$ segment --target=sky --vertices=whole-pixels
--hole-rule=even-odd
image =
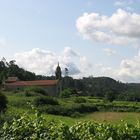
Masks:
[[[75,78],[81,78],[87,76],[91,76],[95,77],[104,76],[111,77],[122,82],[140,82],[140,7],[140,0],[68,0],[0,0],[0,60],[4,57],[9,61],[12,60],[16,60],[16,64],[25,69],[36,73],[48,76],[54,74],[58,61],[64,75],[64,69],[68,67],[69,75]]]

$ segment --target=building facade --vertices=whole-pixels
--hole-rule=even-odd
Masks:
[[[4,86],[5,90],[18,90],[23,89],[27,87],[32,87],[36,86],[37,87],[41,87],[45,89],[48,94],[48,95],[53,96],[59,96],[59,94],[61,91],[61,86],[62,88],[61,81],[61,69],[59,65],[59,62],[57,68],[56,66],[55,77],[56,77],[55,80],[42,80],[26,81],[21,81],[16,77],[8,77],[8,78],[5,82]]]
[[[53,96],[58,96],[60,91],[60,84],[59,80],[35,80],[33,81],[14,81],[10,82],[12,81],[8,82],[8,80],[5,84],[5,90],[9,90],[7,91],[14,90],[18,90],[23,89],[27,87],[33,87],[37,86],[35,87],[40,87],[45,89],[48,95]]]

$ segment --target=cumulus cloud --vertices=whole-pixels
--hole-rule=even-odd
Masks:
[[[84,13],[82,16],[77,19],[76,24],[78,31],[82,36],[85,39],[91,40],[91,41],[104,43],[111,44],[125,45],[137,43],[140,36],[140,14],[128,12],[124,10],[120,9],[118,9],[115,14],[114,12],[110,17],[105,15],[101,15],[98,13],[93,13],[87,14],[89,13]]]
[[[136,2],[138,1],[132,0],[118,0],[116,1],[115,1],[114,5],[117,7],[121,8],[127,11],[134,11],[134,8],[132,8],[134,1]]]
[[[140,82],[140,50],[138,54],[138,55],[133,58],[134,59],[128,60],[130,59],[122,60],[118,74],[119,74],[119,75],[122,79],[122,80],[126,81],[139,82]]]
[[[73,57],[78,56],[79,56],[79,54],[71,48],[69,47],[65,47],[63,54],[67,56],[75,56]]]
[[[85,76],[94,75],[97,73],[93,73],[93,70],[98,71],[96,72],[100,75],[97,76],[108,76],[124,82],[140,82],[140,51],[139,49],[138,54],[131,59],[126,59],[122,60],[119,67],[115,67],[115,68],[108,66],[105,65],[101,63],[97,64],[96,63],[94,68],[92,65],[85,56],[83,56],[75,51],[71,48],[70,47],[66,47],[62,52],[63,53],[58,54],[54,52],[44,50],[37,48],[35,48],[29,51],[17,53],[15,54],[14,58],[19,66],[24,68],[37,74],[48,75],[54,75],[55,70],[58,62],[59,61],[63,73],[64,75],[64,68],[68,68],[70,77],[71,76],[73,76],[77,78]],[[69,54],[68,50],[70,50]],[[73,52],[75,53],[70,53]]]
[[[106,53],[107,53],[108,56],[116,55],[118,53],[116,51],[110,48],[105,48],[101,50],[104,51]]]
[[[44,50],[37,48],[35,48],[29,51],[18,53],[15,54],[14,59],[15,59],[17,64],[22,67],[28,70],[37,73],[35,74],[50,75],[54,75],[55,70],[58,62],[58,60],[62,69],[63,75],[64,73],[64,69],[67,68],[68,68],[69,72],[69,75],[77,75],[82,76],[82,73],[84,73],[84,70],[85,70],[88,69],[88,61],[86,61],[86,57],[85,57],[85,61],[82,62],[81,59],[85,56],[83,56],[82,56],[75,51],[71,48],[66,46],[61,54],[57,54],[54,52]],[[82,63],[84,63],[85,66],[83,71],[82,67]]]
[[[140,82],[140,52],[139,50],[138,54],[131,59],[126,59],[121,61],[120,66],[118,68],[114,68],[106,66],[102,64],[97,65],[96,63],[96,68],[99,68],[101,74],[105,76],[109,76],[124,82]]]

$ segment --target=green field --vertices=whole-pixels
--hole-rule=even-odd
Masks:
[[[139,120],[140,122],[140,113],[130,112],[93,112],[95,113],[91,113],[84,115],[82,116],[84,117],[75,118],[67,117],[59,116],[51,115],[47,114],[49,115],[44,115],[46,119],[50,121],[53,120],[58,121],[56,122],[61,122],[61,121],[66,123],[67,124],[71,125],[75,123],[81,121],[79,122],[88,121],[92,121],[102,123],[106,122],[107,123],[120,124],[118,123],[126,122],[136,124]]]
[[[46,139],[46,136],[52,139],[75,140],[75,139],[79,140],[83,139],[86,140],[90,139],[91,140],[106,140],[111,139],[118,140],[132,139],[136,140],[140,139],[140,102],[130,102],[116,101],[110,102],[103,99],[92,97],[88,97],[74,96],[67,98],[56,98],[42,95],[35,93],[26,95],[24,91],[17,92],[3,92],[7,97],[8,101],[7,110],[5,113],[0,113],[0,130],[1,140],[13,139],[42,139],[42,140]]]
[[[47,121],[55,121],[59,123],[60,122],[64,122],[69,125],[72,125],[77,122],[82,121],[87,121],[104,122],[116,124],[117,123],[121,123],[123,119],[123,121],[131,123],[136,123],[139,119],[140,121],[140,113],[135,111],[136,112],[128,111],[130,112],[125,111],[125,112],[118,111],[118,112],[110,110],[103,110],[103,111],[84,113],[83,112],[80,116],[72,117],[70,116],[54,115],[46,113],[42,113],[44,117],[45,117]],[[37,96],[34,96],[26,97],[23,92],[17,93],[6,92],[4,93],[8,98],[8,108],[7,115],[10,114],[11,116],[17,114],[28,111],[31,115],[32,113],[30,110],[30,108],[28,104],[27,106],[27,102],[31,102],[32,103],[36,97]],[[127,106],[133,108],[131,109],[140,107],[140,103],[138,102],[131,102],[115,101],[111,103],[105,102],[101,99],[97,99],[92,97],[81,97],[87,100],[85,102],[91,105],[95,105],[100,107],[104,105],[107,106],[118,106],[122,107]],[[74,103],[75,98],[80,98],[78,97],[70,97],[72,98],[61,99],[57,99],[59,102],[61,106],[68,106],[80,104],[81,103]]]

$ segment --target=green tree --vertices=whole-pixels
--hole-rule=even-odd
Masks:
[[[112,102],[115,98],[115,93],[114,92],[110,90],[111,91],[107,91],[105,94],[105,99],[110,102]]]
[[[0,92],[0,112],[5,112],[6,108],[7,108],[7,104],[8,102],[7,97]]]
[[[67,98],[71,96],[77,96],[78,94],[76,90],[75,89],[67,88],[65,89],[64,90],[60,92],[60,97],[65,98]]]

